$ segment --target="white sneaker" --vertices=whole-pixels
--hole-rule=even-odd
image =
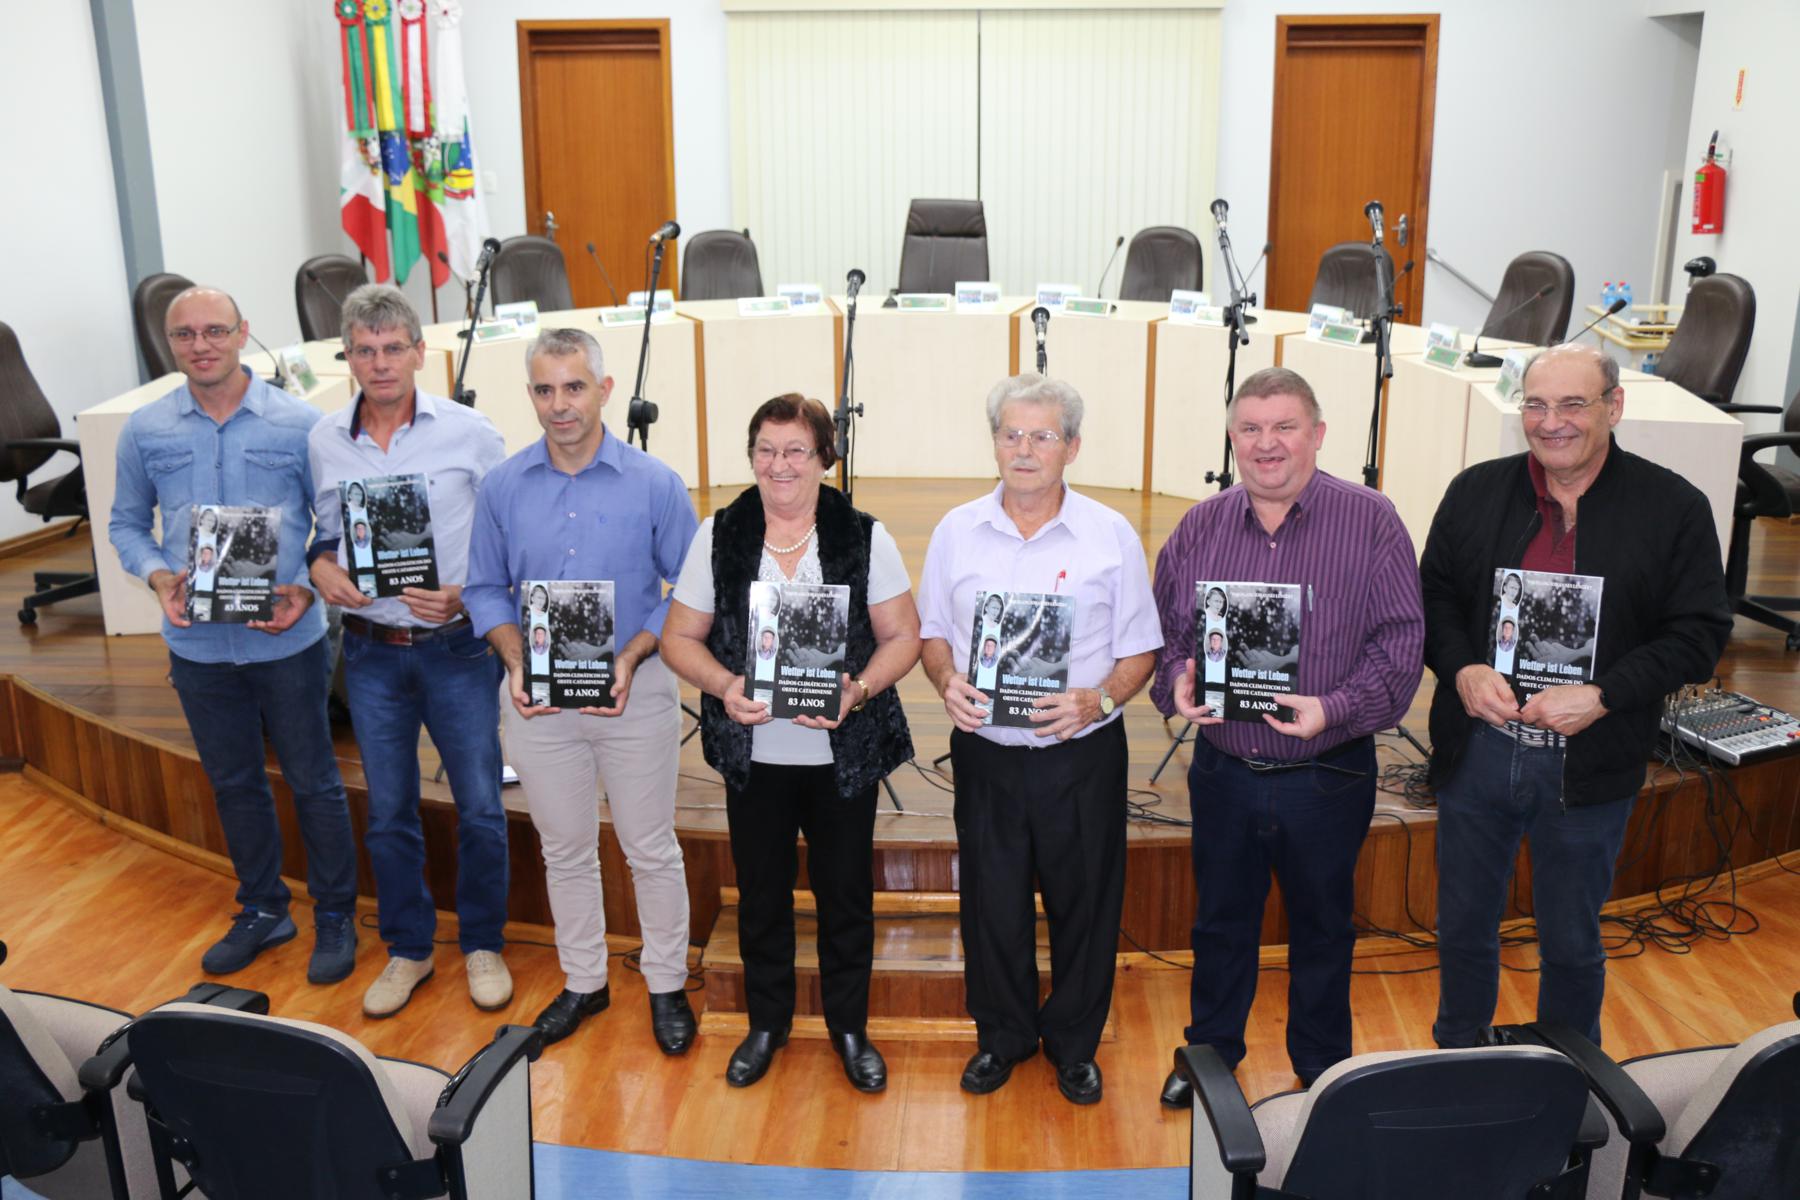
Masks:
[[[372,1018],[385,1018],[393,1015],[406,1005],[417,986],[432,976],[435,967],[431,960],[413,960],[391,955],[382,973],[366,990],[362,1005],[365,1016]]]
[[[500,953],[489,951],[476,951],[465,956],[465,965],[470,996],[476,1007],[488,1011],[498,1010],[507,1006],[513,997],[513,981]]]

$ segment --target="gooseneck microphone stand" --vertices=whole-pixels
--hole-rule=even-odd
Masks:
[[[483,251],[478,260],[473,303],[468,310],[465,327],[459,333],[462,342],[458,367],[452,393],[453,399],[464,406],[473,407],[476,400],[475,392],[464,387],[464,379],[472,348],[475,329],[486,293],[493,259],[500,247],[498,240],[490,237],[485,241]]]
[[[1224,402],[1228,409],[1235,390],[1235,373],[1238,348],[1250,342],[1245,309],[1256,302],[1256,297],[1247,291],[1247,284],[1235,260],[1223,213],[1216,211],[1224,202],[1219,200],[1215,205],[1219,244],[1226,271],[1230,300],[1224,312],[1228,331],[1228,355],[1224,386]],[[1232,462],[1233,452],[1229,428],[1223,438],[1222,465],[1218,471],[1208,471],[1204,477],[1206,482],[1217,483],[1222,492],[1233,484]]]
[[[852,463],[854,444],[854,421],[864,413],[861,403],[852,403],[854,368],[853,344],[859,292],[867,277],[862,270],[854,268],[846,275],[846,319],[841,376],[841,388],[834,416],[839,474],[839,488],[847,500],[853,498],[854,474]]]
[[[1381,297],[1380,305],[1371,318],[1371,331],[1374,348],[1375,371],[1370,424],[1363,475],[1364,485],[1377,490],[1379,477],[1378,453],[1382,406],[1385,386],[1393,373],[1390,339],[1392,320],[1401,310],[1394,300],[1396,280],[1390,260],[1377,237],[1373,244],[1377,282]]]
[[[630,445],[634,434],[639,438],[642,449],[647,452],[649,427],[659,419],[658,406],[642,398],[649,362],[652,318],[654,314],[657,288],[667,240],[663,232],[673,229],[667,236],[678,236],[680,228],[670,221],[651,239],[653,258],[649,275],[645,314],[634,386],[627,412],[627,444]]]

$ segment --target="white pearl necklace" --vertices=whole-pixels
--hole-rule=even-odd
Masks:
[[[774,555],[783,555],[793,553],[805,547],[812,537],[817,527],[815,521],[797,542],[787,547],[776,547],[770,544],[766,538],[763,542],[764,548]]]

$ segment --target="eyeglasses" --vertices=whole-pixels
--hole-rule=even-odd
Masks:
[[[994,435],[995,443],[1003,448],[1014,449],[1029,440],[1037,450],[1050,450],[1064,439],[1058,431],[1046,429],[1030,431],[1015,428],[998,430]]]
[[[791,466],[797,467],[802,465],[818,453],[816,449],[790,445],[785,451],[766,445],[757,445],[752,454],[757,463],[767,465],[775,461],[779,457]]]
[[[241,320],[228,327],[223,325],[210,325],[198,330],[186,327],[166,331],[166,335],[171,342],[184,347],[190,345],[198,338],[210,344],[218,344],[237,332],[242,324]]]
[[[1521,412],[1525,418],[1532,420],[1541,420],[1553,410],[1560,417],[1567,419],[1581,416],[1591,408],[1603,402],[1603,398],[1570,397],[1559,400],[1553,404],[1540,400],[1527,400],[1521,403]]]
[[[349,357],[360,363],[368,363],[373,361],[379,356],[385,359],[401,358],[415,348],[410,344],[396,342],[377,347],[365,344],[353,346],[347,352]]]

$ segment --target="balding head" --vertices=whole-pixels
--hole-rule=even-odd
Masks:
[[[1521,378],[1521,387],[1528,387],[1532,371],[1541,364],[1582,364],[1597,372],[1595,379],[1599,392],[1608,393],[1620,386],[1620,368],[1618,362],[1597,347],[1570,342],[1537,352],[1529,361]]]
[[[172,301],[164,317],[164,329],[179,370],[188,377],[191,386],[198,389],[215,388],[233,379],[240,372],[240,354],[249,330],[234,299],[222,290],[204,286],[194,286],[180,292]]]

